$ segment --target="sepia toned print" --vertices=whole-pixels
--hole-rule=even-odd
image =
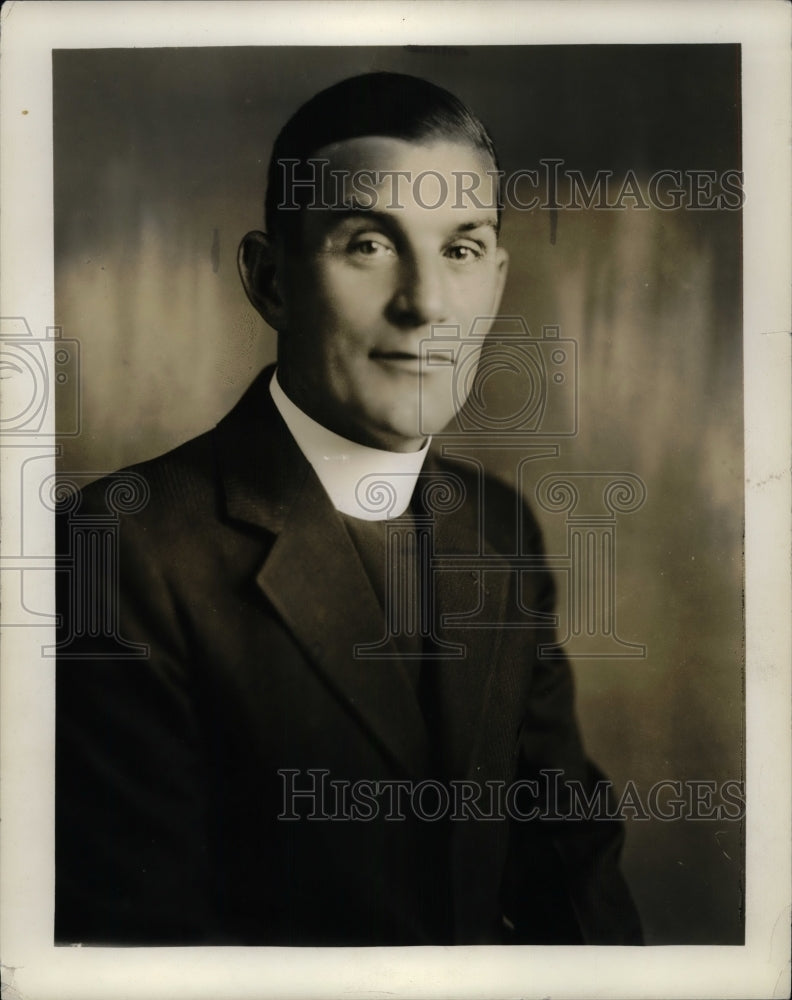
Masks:
[[[56,906],[73,914],[60,939],[119,943],[637,943],[633,896],[647,943],[738,943],[742,938],[742,634],[739,50],[736,46],[304,51],[310,79],[294,79],[278,50],[55,52],[56,313],[64,335],[81,345],[80,435],[62,442],[63,578],[83,581],[66,601],[58,670],[65,690],[74,678],[79,755],[101,745],[147,769],[134,779],[158,796],[135,840],[136,792],[107,800],[119,772],[104,772],[103,810],[130,841],[123,862],[85,846],[84,766],[70,806],[64,769],[60,831],[73,842],[56,867]],[[350,510],[338,507],[325,478],[301,495],[307,450],[293,425],[267,443],[278,408],[256,373],[276,358],[275,339],[246,303],[236,271],[237,244],[247,232],[272,228],[261,216],[268,152],[282,123],[321,88],[367,70],[407,73],[447,88],[480,116],[494,139],[497,163],[447,139],[363,150],[365,161],[330,158],[332,189],[315,162],[300,180],[298,216],[320,221],[304,235],[304,266],[285,275],[296,347],[282,330],[277,352],[285,396],[323,429],[375,452],[433,441],[423,466],[361,467]],[[287,326],[267,284],[267,244],[248,235],[240,257],[248,296],[276,329]],[[210,559],[200,554],[219,503],[236,526],[240,578],[224,579],[229,541]],[[626,831],[620,876],[590,875],[607,851],[573,855],[584,831],[614,847]],[[155,711],[137,686],[165,651],[175,689]],[[443,270],[419,271],[425,249],[456,216],[474,212],[438,256]],[[374,821],[350,810],[364,782],[391,796]],[[381,315],[399,336],[375,341],[372,376],[355,351]],[[205,817],[204,835],[186,844],[175,808],[184,797]],[[122,674],[117,712],[89,701]],[[430,916],[419,932],[403,923],[423,891]],[[333,870],[335,911],[310,905]],[[236,657],[230,687],[212,687],[212,669]],[[287,788],[298,794],[302,822],[282,821]],[[272,636],[246,634],[246,616],[270,616]],[[315,774],[325,774],[337,798],[317,808]],[[406,284],[378,306],[364,289],[379,294],[412,267]],[[209,435],[154,465],[144,462],[206,430]],[[299,666],[281,667],[285,633],[300,651]],[[152,887],[148,905],[135,909],[143,868]],[[319,692],[344,722],[343,735],[327,722]],[[339,240],[356,241],[354,262],[338,263]],[[526,837],[552,855],[509,853]],[[437,680],[430,710],[419,687],[427,677]],[[64,428],[74,420],[74,398],[63,395]],[[548,716],[537,708],[537,685],[547,684]],[[157,710],[141,745],[130,734]],[[518,731],[526,763],[509,765]],[[490,291],[458,309],[475,283]],[[699,94],[682,116],[675,96]],[[503,785],[502,809],[482,796]],[[397,778],[410,808],[391,802]],[[358,566],[355,588],[337,566]],[[541,783],[546,771],[562,771],[558,785]],[[257,748],[237,757],[249,730]],[[578,690],[573,714],[567,659]],[[493,255],[508,251],[508,278]],[[491,219],[493,179],[502,195]]]

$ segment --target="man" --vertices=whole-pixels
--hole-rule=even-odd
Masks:
[[[617,866],[622,834],[615,820],[564,819],[565,786],[546,777],[560,774],[590,794],[601,777],[583,754],[573,712],[569,666],[538,654],[552,638],[553,584],[538,558],[535,572],[512,573],[507,557],[522,549],[541,556],[539,528],[511,490],[479,474],[475,463],[450,463],[429,452],[429,437],[441,431],[464,401],[457,355],[433,347],[438,328],[466,337],[497,313],[508,264],[499,237],[498,168],[492,141],[479,121],[452,95],[422,80],[391,74],[368,74],[330,87],[298,110],[274,143],[267,188],[267,233],[249,233],[240,246],[240,271],[249,299],[278,334],[278,368],[265,370],[216,429],[125,474],[147,494],[143,509],[118,514],[119,617],[113,632],[123,656],[102,654],[89,627],[77,639],[68,619],[83,598],[87,617],[115,604],[113,570],[99,581],[79,527],[107,520],[114,478],[92,485],[65,514],[63,552],[72,559],[61,600],[65,628],[57,691],[56,939],[83,943],[381,945],[521,943],[638,943],[638,920]],[[525,628],[497,627],[516,604],[528,609]]]

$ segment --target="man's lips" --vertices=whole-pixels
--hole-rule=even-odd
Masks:
[[[410,370],[416,370],[427,371],[427,364],[432,366],[453,363],[446,352],[434,352],[430,349],[425,351],[422,355],[416,352],[399,350],[374,349],[368,354],[373,360]]]
[[[388,368],[416,375],[422,374],[424,369],[424,363],[419,355],[411,352],[396,350],[375,350],[370,351],[369,357],[376,362]]]

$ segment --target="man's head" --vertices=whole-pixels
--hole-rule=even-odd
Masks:
[[[241,277],[252,303],[278,332],[278,379],[294,402],[325,427],[360,443],[402,451],[418,449],[425,435],[442,430],[462,403],[455,360],[443,354],[426,363],[433,327],[443,326],[446,339],[455,328],[461,340],[469,336],[475,320],[479,338],[497,311],[506,274],[506,253],[499,245],[499,178],[494,146],[484,127],[456,97],[424,80],[395,74],[375,73],[346,80],[317,95],[299,109],[277,137],[270,165],[266,203],[267,234],[254,232],[244,238],[239,253]]]

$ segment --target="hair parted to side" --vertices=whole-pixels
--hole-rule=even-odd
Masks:
[[[466,143],[488,155],[492,159],[495,170],[499,170],[497,154],[493,141],[484,125],[461,100],[443,88],[418,77],[390,72],[373,72],[345,79],[318,93],[301,106],[282,128],[275,141],[269,165],[265,203],[265,223],[270,236],[287,235],[300,212],[279,208],[284,202],[302,204],[310,198],[299,185],[291,189],[291,179],[310,180],[314,177],[312,165],[307,162],[321,149],[333,143],[365,136],[377,136],[417,141],[430,138],[439,138]],[[501,214],[499,178],[498,185],[498,218]]]

